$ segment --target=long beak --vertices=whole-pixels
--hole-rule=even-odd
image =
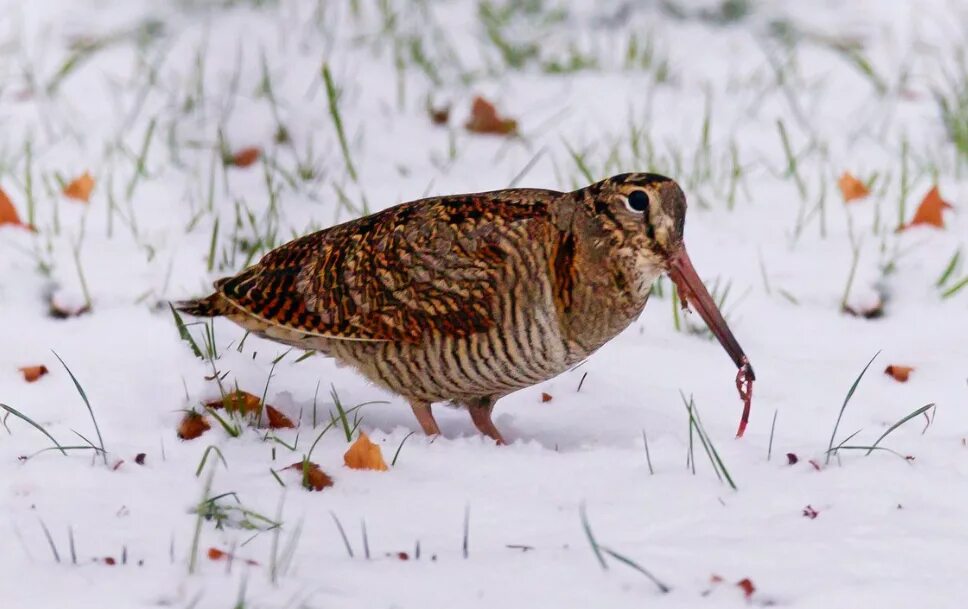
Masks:
[[[684,246],[682,246],[670,259],[669,275],[677,287],[680,298],[684,305],[693,305],[709,328],[719,341],[737,367],[746,370],[746,374],[749,380],[755,380],[755,376],[746,356],[738,342],[733,335],[711,296],[693,266]]]

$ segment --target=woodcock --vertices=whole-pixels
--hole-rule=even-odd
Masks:
[[[266,254],[258,263],[215,284],[216,292],[206,298],[179,303],[179,309],[195,316],[223,316],[261,337],[304,349],[318,351],[352,366],[372,382],[406,398],[427,435],[440,433],[430,407],[433,402],[448,402],[467,409],[478,430],[500,443],[505,442],[490,418],[495,402],[507,394],[554,377],[586,358],[640,317],[657,277],[668,272],[685,306],[692,303],[739,369],[737,384],[746,406],[738,435],[745,429],[754,375],[747,359],[694,269],[682,243],[687,201],[676,181],[649,173],[620,174],[573,192],[519,189],[421,199],[298,238]]]

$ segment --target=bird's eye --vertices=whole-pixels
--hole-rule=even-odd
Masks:
[[[643,213],[648,211],[649,205],[649,197],[643,190],[635,190],[628,195],[626,201],[627,207],[632,211],[638,213]]]

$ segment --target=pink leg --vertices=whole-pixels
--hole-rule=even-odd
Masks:
[[[413,412],[426,435],[430,436],[439,435],[440,430],[432,414],[431,406],[428,402],[414,401],[411,405]]]

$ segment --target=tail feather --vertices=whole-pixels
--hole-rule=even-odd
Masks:
[[[212,317],[223,316],[230,312],[232,307],[220,293],[217,292],[205,298],[181,301],[174,303],[175,308],[179,311],[197,317]]]

